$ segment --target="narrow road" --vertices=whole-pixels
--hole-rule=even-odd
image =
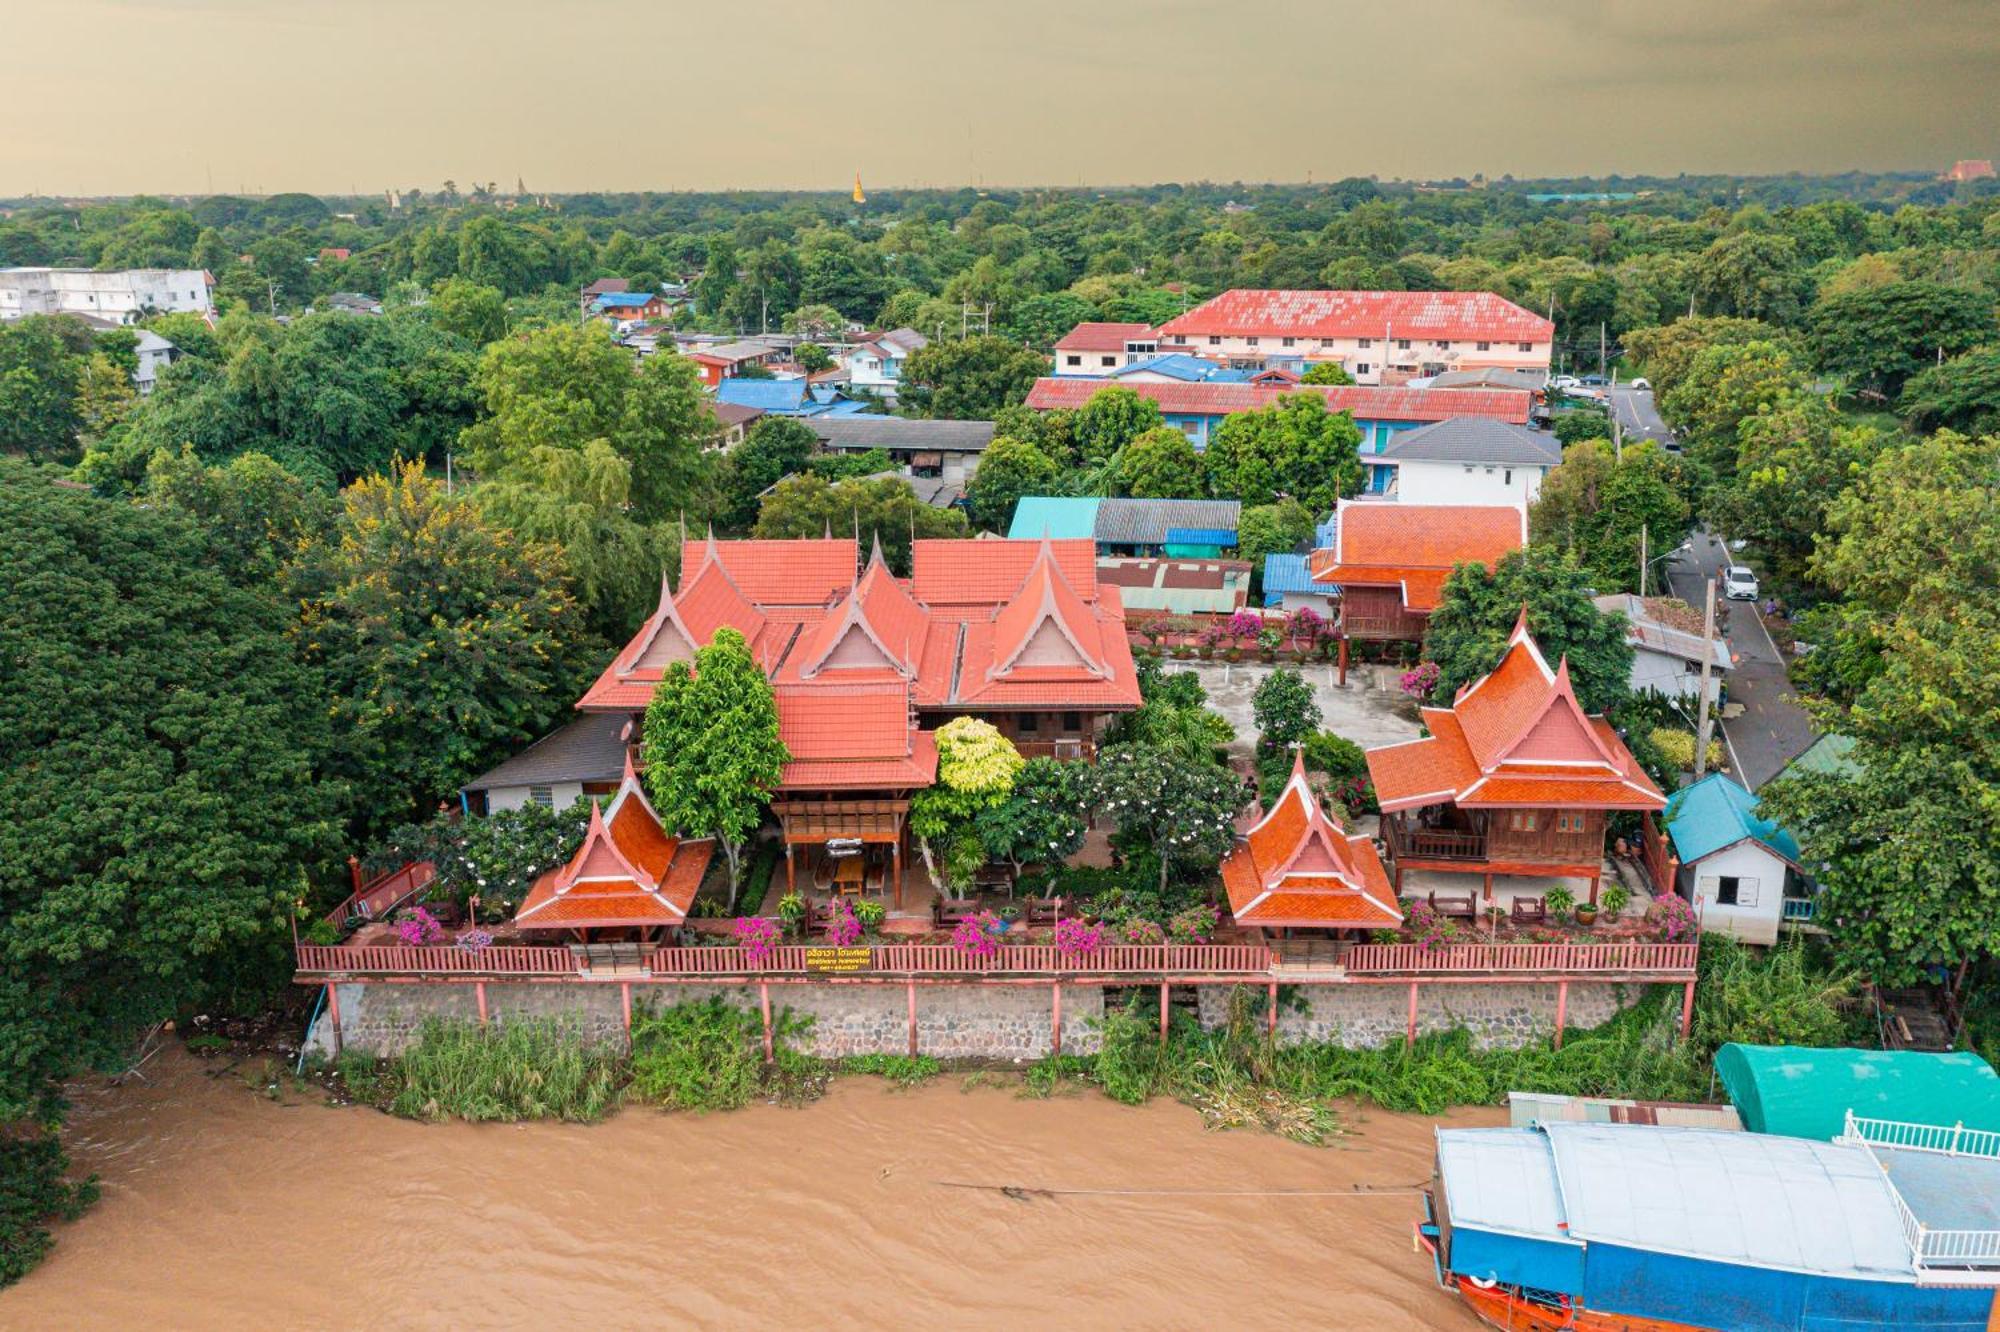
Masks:
[[[1755,791],[1812,743],[1816,735],[1806,714],[1793,700],[1784,661],[1751,603],[1723,601],[1718,587],[1718,629],[1726,635],[1736,665],[1727,677],[1729,701],[1745,709],[1737,718],[1720,723],[1735,774],[1746,787]],[[1697,609],[1703,605],[1703,579],[1717,576],[1729,562],[1728,553],[1713,535],[1704,530],[1692,536],[1690,552],[1668,567],[1673,593]]]
[[[1610,410],[1622,428],[1626,441],[1650,440],[1666,448],[1672,437],[1670,431],[1657,412],[1653,395],[1650,390],[1635,390],[1623,384],[1610,388]]]

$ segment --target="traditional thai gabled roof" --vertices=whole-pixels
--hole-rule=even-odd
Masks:
[[[779,791],[842,789],[916,789],[935,781],[938,759],[934,733],[918,730],[911,722],[910,686],[903,680],[891,680],[865,683],[781,684],[774,690],[781,738],[791,755],[780,776]]]
[[[1431,737],[1367,751],[1368,766],[1384,813],[1446,802],[1469,808],[1548,807],[1579,809],[1662,809],[1666,800],[1603,716],[1585,713],[1576,696],[1565,658],[1552,670],[1528,630],[1524,607],[1501,660],[1490,673],[1459,691],[1451,709],[1425,708],[1421,715]]]
[[[1323,809],[1309,784],[1301,757],[1296,755],[1292,774],[1273,805],[1247,832],[1222,862],[1221,873],[1237,924],[1275,927],[1394,928],[1403,919],[1372,839],[1350,835]]]
[[[854,673],[873,670],[891,672],[908,680],[916,676],[930,629],[929,616],[887,568],[878,536],[867,567],[844,599],[821,622],[808,628],[788,659],[801,680],[854,678]]]
[[[725,568],[733,584],[749,602],[757,606],[823,606],[853,585],[857,562],[857,543],[849,536],[779,540],[751,539],[717,541],[711,536],[704,541],[684,543],[681,567],[686,570],[711,559]]]
[[[542,874],[516,913],[515,924],[522,929],[582,929],[642,927],[679,924],[684,920],[715,849],[712,839],[686,841],[667,833],[647,799],[628,755],[620,786],[607,805],[593,804],[584,841],[569,861]]]
[[[718,629],[727,625],[740,631],[762,661],[772,654],[771,645],[758,642],[768,619],[740,589],[717,554],[719,545],[711,535],[706,541],[684,545],[681,590],[672,593],[663,577],[659,606],[576,706],[587,711],[643,709],[668,666],[675,662],[692,662],[695,651],[709,643]]]
[[[1072,670],[1100,679],[1112,673],[1102,657],[1102,627],[1059,569],[1051,543],[1045,538],[1018,593],[995,613],[993,655],[985,670],[987,680],[1009,677],[1016,669],[1039,668]]]

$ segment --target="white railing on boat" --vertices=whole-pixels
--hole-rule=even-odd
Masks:
[[[2000,1159],[2000,1132],[1965,1128],[1962,1123],[1949,1126],[1910,1123],[1854,1116],[1851,1111],[1846,1114],[1846,1126],[1841,1140],[1910,1151]]]
[[[1873,1149],[2000,1160],[2000,1133],[1965,1128],[1962,1124],[1941,1126],[1859,1117],[1848,1110],[1839,1142],[1867,1148],[1883,1169],[1920,1282],[1931,1284],[1991,1284],[1994,1266],[2000,1266],[2000,1229],[1936,1229],[1928,1226],[1914,1214],[1895,1182],[1892,1170]]]

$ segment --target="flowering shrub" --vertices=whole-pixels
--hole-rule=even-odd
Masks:
[[[1309,649],[1327,630],[1327,621],[1309,606],[1301,606],[1286,619],[1286,633],[1300,649]]]
[[[778,924],[770,919],[761,917],[740,917],[735,923],[733,931],[737,943],[744,951],[752,966],[762,966],[773,957],[778,946],[781,934]]]
[[[419,907],[396,923],[395,930],[398,939],[404,946],[415,947],[427,946],[436,943],[444,935],[443,927],[427,909]]]
[[[569,859],[581,843],[590,821],[587,796],[561,812],[531,802],[519,808],[477,818],[463,818],[455,805],[425,822],[396,828],[364,857],[364,868],[371,873],[396,869],[410,861],[430,861],[437,871],[429,895],[464,903],[476,895],[485,903],[521,901],[541,874]]]
[[[1211,904],[1202,903],[1188,907],[1174,914],[1167,923],[1167,933],[1174,943],[1189,944],[1206,943],[1211,939],[1219,919],[1219,911]]]
[[[471,954],[479,954],[492,945],[494,936],[489,932],[481,929],[473,928],[460,933],[455,939],[455,946],[461,951]]]
[[[1138,945],[1149,945],[1162,943],[1165,939],[1165,933],[1161,926],[1153,921],[1141,918],[1136,918],[1126,922],[1122,929],[1124,943]]]
[[[1675,894],[1658,898],[1647,911],[1648,918],[1661,932],[1662,938],[1668,942],[1677,942],[1692,935],[1696,926],[1695,910],[1686,900]]]
[[[864,927],[853,906],[844,899],[836,899],[831,905],[828,922],[827,935],[829,942],[836,946],[846,947],[858,944],[864,934]]]
[[[1454,921],[1440,913],[1427,901],[1417,900],[1410,905],[1406,917],[1406,924],[1412,936],[1412,941],[1425,952],[1440,951],[1454,943],[1458,936],[1458,927]]]
[[[863,927],[870,930],[878,929],[886,918],[887,908],[880,900],[864,899],[853,905],[853,912]]]
[[[1054,932],[1054,943],[1059,952],[1067,959],[1081,959],[1094,955],[1102,945],[1104,927],[1095,923],[1086,923],[1078,917],[1066,917],[1058,920]]]
[[[1247,610],[1240,610],[1233,613],[1225,623],[1225,634],[1228,639],[1238,641],[1255,640],[1265,628],[1262,616]]]
[[[1428,698],[1436,688],[1442,671],[1436,662],[1425,661],[1399,676],[1399,689],[1409,697],[1421,699]]]
[[[976,957],[990,957],[997,953],[1000,942],[993,932],[999,921],[991,911],[962,919],[955,928],[952,937],[952,944],[961,952]]]

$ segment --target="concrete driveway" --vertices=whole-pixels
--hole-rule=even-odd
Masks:
[[[1164,666],[1168,672],[1185,671],[1196,675],[1207,692],[1210,706],[1229,721],[1237,733],[1230,752],[1246,756],[1252,753],[1258,735],[1251,700],[1257,685],[1275,669],[1297,669],[1311,686],[1323,714],[1321,727],[1367,748],[1417,739],[1421,730],[1415,722],[1398,715],[1397,709],[1409,701],[1396,686],[1401,667],[1351,665],[1346,689],[1335,685],[1336,671],[1331,664],[1288,666],[1252,662],[1182,661],[1169,659]]]
[[[1718,630],[1726,635],[1736,665],[1728,676],[1729,702],[1742,705],[1741,715],[1720,722],[1735,774],[1752,791],[1769,781],[1817,738],[1807,714],[1794,702],[1785,663],[1753,603],[1723,601],[1718,588]],[[1698,609],[1704,602],[1703,579],[1717,576],[1731,560],[1720,540],[1704,530],[1693,535],[1690,551],[1669,567],[1669,580],[1675,595]]]

